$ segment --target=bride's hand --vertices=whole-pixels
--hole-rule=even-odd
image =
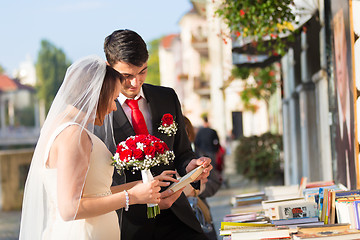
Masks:
[[[160,202],[160,198],[161,194],[159,193],[160,189],[160,183],[158,180],[154,180],[148,183],[140,183],[135,185],[135,186],[128,190],[129,198],[129,204],[142,204],[151,203],[156,204]]]
[[[155,177],[154,178],[154,179],[159,180],[159,186],[164,187],[166,187],[170,185],[170,182],[178,182],[180,181],[175,178],[172,177],[176,174],[176,171],[172,170],[165,170],[159,175]]]

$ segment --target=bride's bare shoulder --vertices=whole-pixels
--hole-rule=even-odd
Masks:
[[[71,158],[81,156],[83,160],[87,159],[87,155],[90,155],[92,148],[92,142],[90,137],[86,130],[81,127],[77,125],[69,125],[58,134],[53,143],[50,150],[47,164],[51,168],[56,167],[58,158],[64,158],[68,160],[73,159]]]
[[[86,130],[81,127],[77,125],[71,125],[67,127],[57,136],[57,137],[54,142],[54,144],[57,148],[61,148],[63,150],[74,149],[74,148],[79,150],[80,151],[91,151],[92,145],[92,143],[91,138]]]

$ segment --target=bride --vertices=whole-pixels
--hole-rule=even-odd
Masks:
[[[41,132],[32,160],[25,188],[20,231],[20,239],[42,239],[50,240],[57,239],[61,240],[68,239],[80,240],[87,239],[120,239],[120,232],[116,210],[122,208],[128,209],[130,204],[159,203],[160,193],[160,187],[169,184],[158,180],[164,180],[165,176],[146,184],[137,182],[111,187],[113,173],[114,169],[111,165],[111,154],[102,141],[93,134],[94,125],[112,124],[108,114],[117,109],[115,101],[120,91],[120,81],[123,81],[123,76],[107,65],[100,57],[91,56],[79,60],[69,67],[64,80],[53,102]],[[113,141],[112,131],[106,137],[107,141]]]

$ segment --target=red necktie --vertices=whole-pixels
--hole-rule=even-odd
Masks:
[[[125,102],[131,109],[131,116],[133,128],[135,132],[136,135],[144,134],[147,135],[149,134],[146,124],[145,120],[142,113],[139,108],[138,103],[139,98],[138,100],[127,99]]]

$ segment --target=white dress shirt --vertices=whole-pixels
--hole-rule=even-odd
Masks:
[[[144,92],[143,94],[143,90],[141,87],[139,94],[133,99],[135,100],[139,99],[138,103],[140,111],[141,111],[144,117],[148,130],[149,134],[153,134],[152,124],[152,120],[151,115],[150,108],[145,97]],[[131,115],[131,109],[125,102],[128,98],[125,96],[120,92],[118,99],[118,100],[124,111],[130,123],[132,124]],[[138,98],[142,97],[141,98],[141,99]]]

